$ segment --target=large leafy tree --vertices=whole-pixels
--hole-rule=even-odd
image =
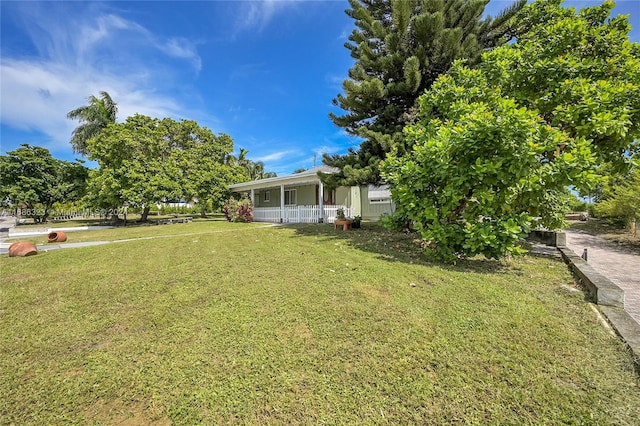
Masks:
[[[178,164],[182,173],[182,189],[183,197],[187,199],[196,199],[200,207],[202,217],[206,216],[206,207],[221,208],[225,201],[229,196],[228,185],[246,180],[245,169],[241,166],[226,161],[233,150],[234,143],[231,137],[225,134],[215,135],[208,128],[199,126],[195,121],[185,120],[178,122],[166,118],[163,122],[167,129],[176,129],[171,131],[174,148],[174,154],[179,160]]]
[[[143,208],[142,220],[146,220],[150,205],[168,199],[178,199],[181,195],[181,172],[173,157],[171,141],[163,133],[160,120],[137,114],[130,117],[123,123],[112,124],[103,130],[100,135],[88,140],[87,151],[91,160],[99,161],[99,168],[90,174],[89,191],[93,202],[102,206],[119,207],[126,203]]]
[[[525,4],[525,0],[518,0],[496,18],[482,18],[487,0],[350,0],[351,9],[345,12],[354,19],[356,26],[345,45],[356,61],[343,85],[344,93],[334,98],[334,104],[347,112],[342,115],[330,114],[331,120],[350,134],[364,139],[358,151],[352,149],[345,155],[324,156],[324,163],[340,168],[340,173],[331,177],[331,185],[372,183],[380,180],[378,165],[388,152],[394,149],[405,150],[402,128],[411,120],[416,99],[431,86],[438,76],[448,70],[455,59],[464,58],[475,64],[484,50],[504,43],[510,30],[509,23],[511,17]]]
[[[71,141],[74,152],[87,156],[87,142],[92,138],[97,136],[110,124],[116,122],[117,114],[117,105],[106,91],[101,91],[99,98],[92,95],[88,98],[89,104],[70,111],[66,116],[70,119],[78,120],[82,123],[73,131]]]
[[[538,0],[526,8],[516,27],[517,43],[503,46],[485,55],[482,68],[494,85],[500,86],[504,94],[516,100],[518,104],[537,111],[546,123],[565,132],[574,138],[585,138],[601,164],[608,164],[611,172],[627,172],[634,156],[640,152],[640,44],[629,41],[630,25],[626,16],[608,17],[615,4],[606,0],[602,5],[582,9],[577,14],[574,8],[564,8],[561,0]]]
[[[481,71],[468,69],[459,63],[455,65],[450,74],[440,78],[429,93],[420,99],[420,120],[404,132],[414,145],[409,155],[389,155],[382,167],[385,178],[391,185],[393,198],[403,219],[412,223],[434,253],[444,259],[481,254],[493,258],[519,251],[515,243],[529,231],[533,217],[540,216],[543,223],[554,228],[561,223],[563,211],[559,208],[565,198],[565,186],[580,180],[591,180],[594,158],[585,139],[573,139],[563,132],[545,124],[536,112],[517,105],[514,100],[502,96],[499,88],[490,85]],[[564,147],[562,154],[556,151],[559,145]]]
[[[79,162],[69,162],[56,159],[52,157],[49,151],[45,148],[24,144],[19,148],[0,157],[0,199],[22,212],[24,216],[34,217],[38,222],[46,222],[56,202],[73,202],[78,200],[84,195],[88,173],[88,169]]]
[[[597,205],[597,210],[598,214],[612,219],[621,220],[626,224],[635,236],[637,233],[637,223],[640,222],[640,168],[636,168],[618,181],[605,187],[603,198]]]
[[[88,141],[87,150],[90,159],[98,161],[99,169],[92,171],[89,187],[92,203],[101,207],[119,207],[126,203],[143,208],[142,221],[146,220],[150,205],[172,199],[197,199],[202,206],[212,203],[219,203],[225,198],[228,185],[242,180],[242,170],[237,166],[225,164],[225,160],[233,148],[233,142],[228,135],[214,136],[211,131],[190,120],[176,121],[170,118],[160,119],[135,114],[122,123],[111,124],[98,136]]]
[[[405,130],[408,145],[412,146],[408,156],[399,151],[389,156],[383,167],[384,175],[390,183],[402,219],[413,222],[434,253],[445,258],[483,254],[493,258],[517,250],[516,243],[528,230],[534,217],[541,217],[541,223],[551,228],[563,226],[564,198],[568,184],[586,192],[594,184],[597,170],[604,165],[625,168],[638,150],[636,139],[640,128],[640,45],[628,41],[629,27],[625,16],[607,20],[612,3],[581,10],[576,16],[575,10],[562,8],[559,0],[535,1],[523,10],[518,25],[519,37],[516,43],[502,46],[484,55],[480,69],[473,71],[461,63],[455,65],[450,75],[442,76],[420,100],[420,120]]]

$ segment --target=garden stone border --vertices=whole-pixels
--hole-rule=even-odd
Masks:
[[[582,258],[566,246],[566,234],[562,232],[536,230],[531,232],[527,239],[540,242],[557,248],[571,271],[578,280],[594,299],[600,310],[617,333],[631,350],[634,358],[636,368],[640,373],[640,324],[633,319],[624,309],[624,291],[619,287],[597,271]]]
[[[617,333],[630,348],[635,359],[636,368],[640,373],[640,325],[624,309],[624,291],[619,287],[597,271],[583,259],[569,248],[561,246],[557,248],[572,272],[581,283],[595,299],[597,305]]]

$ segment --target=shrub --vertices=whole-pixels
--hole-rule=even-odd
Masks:
[[[244,199],[239,201],[232,198],[227,201],[223,207],[222,211],[227,221],[232,222],[253,222],[253,208],[250,199]]]
[[[588,208],[588,204],[574,196],[570,196],[569,201],[569,208],[571,212],[586,212]]]
[[[361,227],[361,216],[357,215],[353,218],[352,228],[353,228],[357,229]]]
[[[200,212],[199,206],[161,206],[159,210],[163,214],[196,214]]]

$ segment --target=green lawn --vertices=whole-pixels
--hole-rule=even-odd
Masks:
[[[209,219],[210,220],[196,220],[191,223],[180,223],[169,225],[137,225],[107,229],[98,229],[94,230],[66,232],[67,236],[67,241],[63,243],[53,243],[54,246],[72,243],[92,241],[115,241],[135,238],[158,237],[163,237],[188,234],[215,233],[222,231],[228,231],[234,229],[241,229],[245,230],[254,227],[263,227],[270,224],[261,223],[243,224],[245,223],[229,223],[225,221]],[[30,241],[40,245],[47,245],[47,234],[20,237],[16,236],[6,240],[9,243],[16,241]],[[70,222],[62,226],[57,225],[51,226],[51,225],[44,228],[53,228],[74,227],[74,223]],[[81,226],[76,223],[75,226]]]
[[[582,293],[571,290],[572,279],[562,261],[533,255],[506,262],[474,260],[451,266],[429,263],[420,256],[410,235],[390,233],[367,223],[364,229],[343,232],[328,225],[277,227],[215,223],[198,229],[196,234],[46,252],[27,258],[0,257],[0,423],[5,424],[364,424],[636,424],[640,414],[640,383],[629,350],[603,326]],[[142,228],[150,235],[183,225]],[[107,240],[121,238],[117,229],[100,237]]]

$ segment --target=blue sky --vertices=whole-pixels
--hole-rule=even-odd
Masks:
[[[0,150],[3,155],[24,143],[47,147],[57,159],[76,159],[69,144],[70,134],[79,122],[66,119],[66,112],[87,103],[87,96],[106,90],[119,105],[119,122],[136,113],[153,116],[192,119],[216,133],[227,133],[234,139],[236,150],[246,147],[252,160],[265,162],[267,170],[283,175],[296,169],[313,167],[315,153],[319,166],[322,153],[343,153],[360,142],[334,126],[327,116],[330,111],[341,112],[331,104],[353,62],[343,45],[354,26],[352,21],[343,11],[349,7],[347,1],[182,1],[42,2],[1,0],[0,5],[1,32],[0,51]],[[619,0],[614,13],[631,14],[632,29],[631,40],[640,40],[640,0]],[[512,2],[492,0],[487,10],[490,15]],[[580,6],[599,2],[575,1],[566,4]]]

